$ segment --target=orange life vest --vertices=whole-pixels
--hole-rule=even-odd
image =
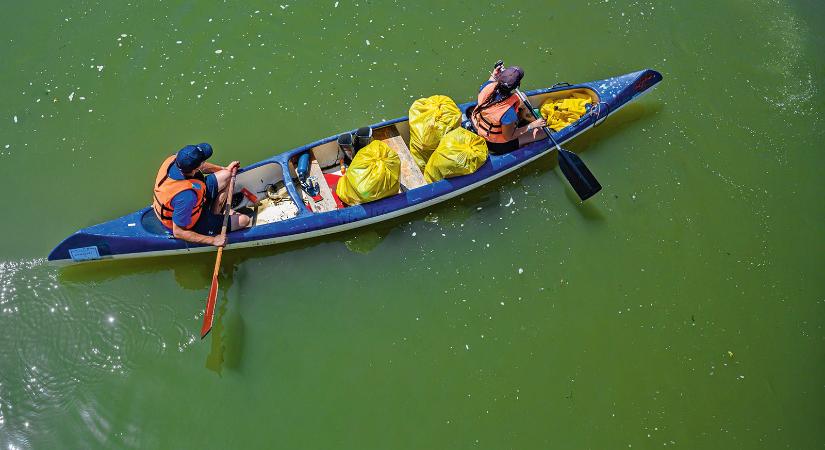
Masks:
[[[171,203],[175,195],[186,190],[192,190],[196,193],[197,197],[196,205],[192,211],[190,224],[185,229],[192,228],[199,218],[203,209],[205,202],[205,198],[206,186],[204,180],[192,179],[176,180],[169,177],[168,172],[172,164],[174,164],[176,156],[173,155],[165,159],[158,172],[155,183],[154,188],[153,208],[156,215],[163,225],[170,229],[173,227],[173,213],[174,209]]]
[[[495,143],[505,143],[510,141],[503,136],[501,119],[510,107],[516,108],[520,101],[517,95],[514,92],[510,97],[481,111],[476,108],[473,112],[471,119],[479,135],[485,138],[487,141]],[[479,93],[478,98],[478,105],[480,105],[492,94],[497,85],[497,82],[491,82],[484,87]]]

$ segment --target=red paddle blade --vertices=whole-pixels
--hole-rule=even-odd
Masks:
[[[207,301],[203,324],[201,330],[201,338],[203,339],[212,329],[214,313],[218,290],[218,279],[216,274],[213,278]]]

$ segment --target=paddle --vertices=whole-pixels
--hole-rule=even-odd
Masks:
[[[218,276],[224,247],[219,247],[218,249],[210,290],[207,300],[203,324],[201,330],[201,338],[203,339],[212,329],[214,313],[218,290]],[[227,227],[231,209],[232,197],[237,169],[235,168],[232,172],[227,192],[227,196],[222,227],[221,232],[221,236],[225,236],[227,232]]]
[[[560,147],[560,146],[553,136],[550,127],[544,126],[543,129],[555,146],[559,157],[559,165],[564,175],[582,201],[586,200],[598,192],[602,187],[598,181],[586,166],[579,156],[574,153]],[[519,89],[514,90],[524,104],[536,119],[540,118],[527,98]]]

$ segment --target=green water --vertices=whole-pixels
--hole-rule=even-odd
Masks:
[[[86,2],[46,0],[8,4],[0,20],[0,176],[4,181],[0,298],[0,448],[566,449],[674,448],[693,449],[811,449],[825,447],[825,325],[823,140],[825,7],[814,1],[661,2],[621,0],[578,2],[365,2]],[[208,141],[216,148],[215,160],[251,163],[324,136],[405,114],[413,99],[440,93],[468,102],[495,59],[526,68],[525,89],[599,79],[651,66],[665,75],[660,87],[567,146],[580,153],[605,189],[584,205],[578,204],[551,157],[449,203],[362,231],[298,244],[225,253],[216,327],[204,342],[197,337],[215,256],[200,255],[57,270],[44,262],[49,249],[78,228],[108,220],[149,204],[149,185],[162,158],[186,144]]]

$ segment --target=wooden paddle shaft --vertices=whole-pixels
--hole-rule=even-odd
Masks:
[[[226,204],[223,213],[223,224],[221,227],[221,236],[226,236],[226,230],[229,224],[229,217],[232,210],[232,192],[235,188],[235,173],[238,169],[232,169],[232,176],[229,180],[229,186],[226,190]],[[223,255],[223,247],[218,247],[218,256],[215,260],[215,270],[212,274],[212,277],[218,277],[218,272],[221,268],[221,258]]]
[[[221,232],[221,236],[225,236],[227,232],[232,203],[232,199],[237,169],[233,169],[227,190],[226,192],[227,194],[225,206],[224,217]],[[223,247],[219,249],[219,259],[221,252],[220,251]]]
[[[225,247],[219,247],[217,253],[216,261],[213,273],[213,278],[217,278],[219,270],[222,257],[223,249]]]
[[[236,169],[233,169],[226,193],[226,199],[224,215],[220,236],[224,237],[226,236],[231,210],[232,198],[236,175]],[[216,260],[213,275],[213,279],[216,279],[219,271],[224,248],[223,246],[218,248]]]
[[[218,287],[218,275],[220,268],[224,247],[219,247],[217,253],[210,290],[207,301],[201,333],[202,340],[208,334],[212,327]],[[232,197],[237,169],[233,169],[227,191],[226,201],[223,222],[220,235],[225,236],[227,231],[231,209]]]

